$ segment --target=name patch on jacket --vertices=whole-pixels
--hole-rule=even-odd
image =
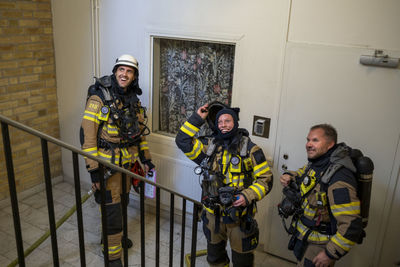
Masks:
[[[258,150],[253,153],[253,155],[257,165],[262,163],[266,161],[265,155],[264,154],[261,149]]]
[[[351,202],[349,192],[350,191],[346,188],[339,188],[333,190],[333,195],[335,204],[338,205],[342,204],[349,203]]]
[[[88,110],[91,111],[97,111],[99,106],[99,104],[95,102],[90,102],[88,106]]]

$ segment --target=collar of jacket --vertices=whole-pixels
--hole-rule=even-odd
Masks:
[[[324,170],[328,165],[333,164],[339,164],[352,171],[352,172],[356,172],[356,169],[350,157],[350,154],[351,148],[349,147],[344,143],[338,143],[340,144],[336,144],[323,155],[315,159],[309,159],[309,162],[311,162],[311,167],[315,170]]]
[[[228,150],[229,153],[234,154],[238,153],[242,136],[249,136],[249,132],[245,129],[244,128],[241,128],[237,129],[236,133],[228,138],[218,138],[218,134],[215,138],[217,146],[222,146],[223,149]]]

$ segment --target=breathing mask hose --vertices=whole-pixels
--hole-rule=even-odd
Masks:
[[[286,232],[290,235],[291,234],[288,228],[287,227],[285,219],[282,215],[281,217],[282,221],[282,223]]]

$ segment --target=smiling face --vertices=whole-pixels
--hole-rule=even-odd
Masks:
[[[116,71],[115,72],[115,76],[119,86],[123,88],[127,88],[134,80],[135,78],[135,74],[136,70],[132,67],[123,65],[119,65],[121,66],[118,66]]]
[[[229,114],[222,114],[218,119],[218,127],[222,134],[224,134],[230,132],[234,127],[234,121],[233,117]]]
[[[310,131],[307,137],[306,149],[307,155],[309,159],[314,159],[319,157],[325,154],[328,150],[334,146],[334,141],[329,139],[325,134],[324,130],[320,128],[316,128],[316,129]]]

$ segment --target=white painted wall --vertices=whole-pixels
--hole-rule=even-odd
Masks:
[[[91,25],[90,0],[52,0],[54,40],[56,64],[57,92],[60,127],[60,134],[61,140],[80,148],[79,137],[79,131],[81,120],[85,106],[85,101],[88,87],[93,80],[92,53]],[[64,177],[73,182],[72,156],[70,152],[62,149],[62,160]],[[81,180],[88,182],[90,181],[83,158],[80,158]]]
[[[151,34],[171,35],[189,38],[228,40],[237,43],[233,95],[233,105],[241,107],[241,126],[250,129],[253,115],[271,117],[270,139],[252,138],[261,147],[268,156],[274,157],[279,146],[277,134],[282,84],[287,77],[282,77],[287,37],[289,42],[331,46],[387,49],[400,51],[400,36],[397,29],[400,24],[400,18],[397,14],[400,9],[400,2],[396,0],[371,1],[353,0],[324,1],[310,0],[297,1],[283,0],[256,0],[252,1],[228,0],[206,0],[202,1],[188,0],[98,0],[100,4],[100,75],[110,74],[115,58],[124,53],[130,53],[139,59],[140,67],[140,84],[145,91],[140,100],[151,110]],[[52,0],[55,41],[58,96],[59,102],[61,139],[79,147],[78,135],[81,118],[83,112],[87,87],[92,83],[93,70],[92,63],[91,17],[90,0]],[[196,177],[189,172],[191,164],[175,146],[173,138],[153,134],[149,137],[150,146],[160,170],[158,177],[163,184],[173,187],[192,196],[198,195],[200,190]],[[71,154],[63,152],[63,169],[67,180],[72,178]],[[398,206],[398,198],[393,198],[393,189],[390,194],[385,202],[386,215],[392,206]],[[266,199],[259,204],[260,218],[266,216]],[[81,173],[82,180],[89,181],[82,160]],[[392,216],[391,226],[399,223],[397,217]],[[392,238],[387,245],[396,246]],[[172,164],[160,163],[165,159]],[[373,142],[380,143],[378,136]],[[276,174],[275,183],[280,178]],[[386,114],[379,114],[383,119]]]
[[[400,18],[398,14],[400,7],[400,2],[396,0],[384,0],[380,1],[376,0],[356,0],[350,1],[342,0],[332,1],[304,0],[302,1],[292,1],[292,11],[291,15],[289,41],[296,42],[302,42],[318,44],[324,44],[344,46],[353,46],[363,48],[398,50],[400,49],[400,39],[397,28],[400,23]]]
[[[275,111],[276,107],[275,103],[279,94],[280,69],[287,19],[288,2],[275,0],[269,1],[252,1],[244,5],[242,1],[176,1],[128,1],[102,0],[100,7],[101,29],[101,72],[105,74],[110,72],[110,67],[119,54],[127,52],[131,53],[138,58],[140,65],[140,84],[144,89],[144,93],[141,99],[151,109],[149,93],[150,83],[150,43],[149,34],[153,33],[212,39],[238,40],[234,78],[233,99],[233,104],[242,107],[241,116],[241,126],[247,128],[251,126],[253,114],[270,117],[276,117]],[[273,137],[268,140],[264,139],[254,140],[271,153],[274,145]],[[274,133],[276,121],[273,121],[271,133]]]

